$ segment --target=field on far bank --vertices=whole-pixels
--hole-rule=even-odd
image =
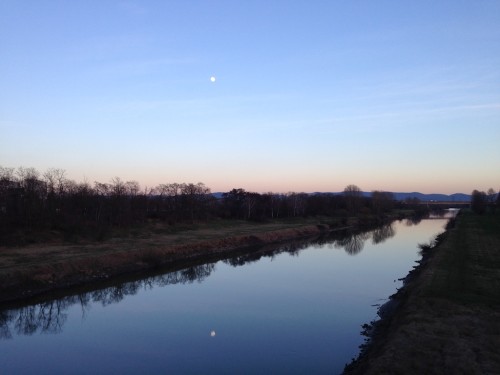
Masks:
[[[364,374],[500,374],[500,212],[478,215],[466,210],[459,216],[455,227],[449,231],[444,241],[432,251],[436,252],[418,277],[408,285],[400,307],[390,322],[386,332],[376,339],[366,355],[353,370],[345,373]]]

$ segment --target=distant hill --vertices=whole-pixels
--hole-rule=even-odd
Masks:
[[[401,201],[405,200],[409,198],[416,198],[420,200],[425,202],[434,201],[457,202],[466,202],[470,201],[471,197],[470,195],[459,193],[449,195],[436,193],[430,194],[426,194],[418,192],[393,192],[394,198],[397,200]],[[368,197],[371,196],[371,192],[364,192],[363,194]]]
[[[423,201],[437,201],[458,202],[467,202],[471,200],[471,196],[467,194],[457,193],[449,195],[441,194],[425,194],[417,192],[410,193],[393,193],[396,200],[404,200],[408,198],[417,198]]]
[[[457,202],[469,202],[471,199],[471,195],[459,193],[452,194],[450,195],[434,193],[435,194],[425,194],[417,192],[393,192],[394,198],[399,201],[402,201],[409,198],[417,198],[421,201],[427,202],[434,201]],[[344,193],[342,192],[325,193],[319,192],[314,193],[315,194],[332,194],[339,195]],[[363,196],[367,197],[371,197],[371,192],[362,192]]]
[[[394,198],[397,200],[402,201],[409,198],[417,198],[421,201],[427,202],[432,201],[459,202],[468,202],[472,199],[470,194],[457,193],[449,195],[436,193],[434,194],[425,194],[417,192],[412,192],[408,193],[404,192],[393,192]],[[312,195],[317,194],[332,194],[339,195],[344,193],[342,192],[314,192],[316,193],[311,193]],[[217,198],[222,198],[222,191],[211,194]],[[363,196],[367,197],[371,197],[371,192],[362,192]]]

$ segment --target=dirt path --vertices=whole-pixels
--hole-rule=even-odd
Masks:
[[[353,374],[500,374],[500,215],[479,216],[470,213],[459,216],[457,226],[449,232],[443,243],[433,250],[435,254],[417,277],[404,289],[399,298],[401,305],[378,337],[374,337],[373,343],[362,358],[346,373]]]

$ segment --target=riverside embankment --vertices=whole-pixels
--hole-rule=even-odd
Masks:
[[[426,252],[420,267],[408,275],[405,285],[392,299],[389,304],[396,307],[380,321],[364,327],[372,340],[359,358],[344,370],[347,374],[500,374],[500,268],[500,213],[477,215],[470,212],[465,212],[458,216],[453,228],[448,229],[441,242]]]
[[[114,238],[100,243],[90,242],[74,244],[63,243],[41,244],[19,247],[0,247],[0,302],[12,301],[30,297],[53,290],[82,285],[112,278],[116,276],[200,259],[204,257],[227,254],[246,247],[277,243],[305,237],[310,237],[345,228],[345,226],[324,224],[310,220],[303,222],[277,222],[261,224],[242,222],[219,225],[200,225],[195,228],[179,231],[175,233],[147,235],[143,233],[139,236]],[[354,229],[358,223],[354,220],[348,225]]]

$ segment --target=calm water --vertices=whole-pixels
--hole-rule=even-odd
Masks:
[[[425,243],[442,230],[447,220],[434,218],[416,223],[402,221],[360,235],[303,243],[293,243],[279,249],[271,249],[203,265],[38,304],[0,312],[0,373],[5,374],[248,374],[266,373],[305,374],[340,373],[346,363],[356,356],[363,338],[360,334],[361,325],[377,318],[377,305],[382,303],[402,285],[398,279],[405,276],[419,258],[417,244]]]

